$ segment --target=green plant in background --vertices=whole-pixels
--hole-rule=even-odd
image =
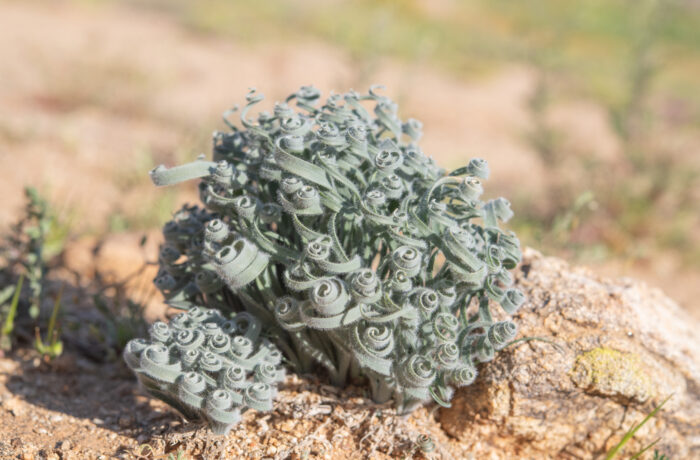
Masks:
[[[648,105],[652,83],[655,75],[659,70],[659,64],[654,55],[655,48],[658,44],[660,29],[664,22],[663,13],[663,1],[655,0],[649,0],[641,3],[640,13],[636,15],[636,24],[634,28],[633,42],[627,72],[627,82],[623,99],[619,104],[610,108],[610,115],[613,127],[623,142],[624,153],[637,168],[643,167],[644,157],[638,149],[641,135],[648,127],[650,113]]]
[[[24,279],[24,275],[21,275],[19,281],[15,286],[11,285],[4,288],[0,295],[0,304],[4,307],[5,302],[11,295],[12,299],[7,309],[7,310],[0,335],[0,349],[5,350],[10,350],[12,347],[12,343],[11,336],[14,330],[14,320],[16,316],[21,292]]]
[[[441,2],[436,9],[431,2],[336,1],[332,2],[237,2],[210,0],[196,3],[180,0],[149,0],[141,2],[197,30],[247,42],[261,40],[269,44],[311,38],[334,44],[352,56],[355,73],[352,84],[360,87],[377,61],[390,60],[446,71],[454,77],[473,83],[475,74],[496,70],[509,74],[513,63],[534,69],[537,88],[530,102],[532,127],[527,140],[542,158],[550,157],[561,163],[553,170],[547,161],[548,181],[560,184],[542,197],[525,193],[511,197],[522,211],[515,223],[521,240],[565,256],[599,261],[611,256],[652,257],[661,249],[696,267],[699,259],[695,197],[700,178],[691,143],[687,152],[668,152],[697,128],[700,112],[700,90],[696,76],[700,60],[699,10],[693,2],[672,0],[590,0],[584,4],[552,0]],[[566,132],[547,122],[548,104],[555,107],[581,100],[608,111],[611,130],[618,135],[625,156],[610,162],[589,151],[599,143],[567,143]],[[548,235],[552,222],[588,189],[599,199],[599,208],[562,244],[552,245]],[[414,73],[407,70],[398,85],[407,85]],[[631,168],[627,159],[634,157],[640,168]],[[660,151],[658,139],[670,139]],[[231,21],[237,21],[241,27],[230,28]],[[658,123],[660,130],[645,129]],[[580,184],[572,176],[583,178]]]
[[[168,169],[160,165],[150,173],[155,184],[164,186],[202,177],[198,190],[206,209],[185,205],[164,228],[165,243],[159,254],[160,271],[155,283],[172,307],[187,309],[202,305],[229,313],[246,311],[261,321],[263,333],[273,338],[296,371],[305,372],[319,364],[337,385],[361,376],[367,378],[374,401],[383,402],[393,398],[400,412],[407,412],[432,399],[447,407],[456,387],[472,384],[476,376],[476,363],[493,360],[495,352],[514,339],[517,325],[507,320],[495,321],[491,309],[498,303],[506,314],[511,314],[525,301],[522,292],[511,288],[510,271],[522,257],[517,237],[498,228],[513,215],[508,201],[502,198],[481,202],[482,182],[490,174],[485,160],[477,159],[448,175],[420,150],[421,123],[416,120],[400,121],[395,104],[372,88],[366,96],[354,92],[331,96],[322,105],[317,89],[305,86],[274,107],[274,113],[261,112],[255,121],[248,118],[250,109],[263,98],[252,90],[241,113],[242,131],[225,119],[232,132],[214,134],[214,162],[199,160]],[[295,100],[298,112],[288,104]]]
[[[0,273],[8,283],[0,293],[0,306],[8,299],[11,291],[16,293],[8,310],[3,312],[6,321],[3,330],[2,347],[7,350],[11,348],[11,333],[17,332],[16,321],[24,315],[28,316],[30,321],[39,322],[42,302],[45,296],[46,275],[50,264],[62,251],[68,234],[68,227],[59,222],[57,216],[46,200],[32,187],[25,187],[25,195],[27,200],[22,218],[12,226],[9,233],[5,235],[0,246],[0,255],[4,264]],[[48,338],[51,350],[49,354],[60,353],[60,342],[57,336]],[[23,280],[27,281],[29,294],[27,299],[20,298]],[[53,311],[49,321],[55,328],[57,311]],[[20,281],[15,284],[11,282],[17,272],[20,272]],[[52,328],[51,334],[58,334],[58,330]],[[29,305],[25,308],[19,309],[20,305]],[[37,347],[41,341],[36,341]]]
[[[660,131],[668,129],[663,114],[657,109],[659,97],[658,87],[673,70],[671,61],[662,61],[662,54],[669,51],[663,47],[663,34],[674,22],[672,2],[660,0],[646,0],[636,9],[630,29],[630,43],[627,49],[619,101],[608,103],[612,129],[620,141],[622,161],[616,168],[606,170],[600,166],[592,173],[599,177],[599,183],[595,187],[601,200],[601,210],[610,221],[608,232],[613,235],[608,246],[633,257],[643,257],[648,249],[676,249],[680,258],[693,263],[695,233],[693,229],[696,219],[677,218],[690,215],[697,216],[695,198],[700,172],[695,164],[684,161],[683,157],[693,158],[691,151],[681,157],[670,142],[658,142],[667,137]],[[673,221],[671,228],[660,223]],[[683,126],[673,126],[680,131]]]
[[[114,282],[107,283],[99,270],[95,270],[88,282],[83,284],[85,273],[73,273],[76,278],[70,299],[64,306],[64,281],[55,293],[50,278],[54,268],[60,266],[62,252],[69,235],[69,225],[35,189],[27,186],[25,193],[27,200],[23,215],[0,242],[0,282],[3,286],[0,290],[0,350],[11,350],[14,342],[31,343],[39,354],[52,359],[62,354],[65,346],[73,347],[95,361],[115,360],[121,354],[128,341],[145,333],[149,328],[143,316],[144,305],[155,290],[145,278],[140,290],[127,291],[127,283],[142,274],[148,265],[147,261],[127,278]],[[71,308],[81,297],[93,299],[96,310]],[[54,295],[53,309],[40,311],[41,300]],[[28,290],[25,280],[33,280]],[[64,330],[72,332],[61,337]],[[99,242],[92,252],[99,250]],[[145,245],[145,236],[140,245]]]
[[[54,218],[49,213],[48,203],[40,196],[35,188],[27,187],[24,192],[27,199],[24,218],[13,227],[13,232],[9,239],[9,244],[16,250],[13,262],[21,265],[26,273],[30,292],[29,316],[35,320],[39,315],[41,302],[43,298],[43,281],[46,270],[45,242]]]
[[[684,20],[692,18],[696,11],[680,12],[687,6],[678,1],[646,0],[635,6],[614,2],[593,2],[580,9],[557,4],[554,8],[536,8],[534,4],[518,15],[512,9],[503,14],[514,19],[522,36],[523,50],[519,53],[536,73],[535,87],[528,104],[532,126],[527,139],[547,167],[547,205],[535,206],[530,197],[523,197],[517,203],[527,211],[513,224],[523,240],[569,257],[601,261],[611,256],[653,259],[656,251],[674,249],[678,258],[696,264],[693,226],[697,223],[694,199],[700,173],[691,160],[692,148],[685,154],[670,142],[659,142],[685,130],[683,117],[672,121],[663,106],[689,110],[688,121],[695,118],[697,104],[687,97],[665,88],[681,69],[677,60],[662,60],[663,53],[676,52],[670,43],[684,36]],[[561,107],[573,100],[594,102],[607,110],[610,133],[617,136],[621,155],[614,159],[595,155],[591,145],[567,142],[565,131],[559,131],[547,123],[547,111],[558,103]],[[583,60],[580,54],[594,51],[599,46],[603,52]],[[593,68],[599,75],[581,78]],[[615,64],[604,63],[616,55]],[[584,220],[577,217],[577,213],[588,215]]]
[[[149,331],[151,341],[137,339],[130,341],[124,352],[124,358],[127,364],[137,375],[141,384],[148,393],[174,407],[190,421],[206,421],[215,434],[226,434],[240,419],[241,412],[249,408],[261,411],[271,411],[277,383],[284,379],[284,370],[278,366],[282,359],[282,354],[268,339],[261,337],[262,325],[258,319],[245,312],[236,314],[227,320],[218,311],[194,307],[173,318],[169,324],[162,322],[154,322]]]
[[[145,306],[156,291],[144,273],[150,263],[145,261],[143,265],[130,274],[117,280],[112,280],[111,272],[106,278],[98,264],[92,273],[85,272],[73,273],[75,280],[69,287],[71,293],[64,305],[62,301],[63,283],[50,318],[42,330],[46,330],[46,342],[38,336],[34,341],[35,347],[40,353],[50,355],[64,345],[97,362],[109,362],[119,359],[128,342],[135,337],[143,336],[148,330],[148,324],[144,317]],[[60,334],[57,319],[60,312],[61,318],[61,330],[66,331],[61,341],[56,340]],[[92,249],[92,253],[97,253],[103,242],[98,241]],[[81,308],[77,305],[84,301],[87,308]],[[141,243],[142,248],[147,238],[143,236]]]
[[[50,319],[48,324],[47,333],[47,340],[46,344],[41,336],[39,327],[35,327],[35,349],[42,355],[52,359],[61,355],[63,351],[63,342],[59,339],[60,335],[60,328],[57,324],[57,318],[61,305],[61,301],[63,293],[63,286],[62,286],[56,298]]]
[[[144,304],[129,298],[123,299],[119,298],[109,300],[99,293],[92,296],[93,303],[103,320],[91,325],[92,335],[96,337],[103,346],[105,353],[100,356],[92,356],[96,358],[111,361],[117,358],[130,340],[143,334],[148,327],[143,315]]]

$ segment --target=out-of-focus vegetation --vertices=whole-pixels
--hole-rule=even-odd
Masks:
[[[47,282],[46,277],[49,268],[63,250],[68,233],[68,226],[42,196],[33,187],[27,187],[25,191],[26,203],[23,216],[15,223],[0,243],[0,277],[3,281],[2,298],[8,297],[8,293],[13,293],[11,301],[0,308],[0,316],[4,323],[0,340],[0,348],[7,350],[11,349],[13,340],[17,332],[17,324],[21,328],[29,323],[35,324],[37,338],[35,343],[41,353],[54,357],[61,354],[62,345],[59,339],[59,328],[57,324],[57,315],[60,308],[60,292],[57,296],[54,307],[48,320],[48,342],[46,346],[40,336],[40,326],[46,318],[41,317],[41,307],[46,295]],[[26,296],[21,296],[26,281],[27,292]],[[20,333],[26,333],[26,327]]]
[[[33,188],[27,186],[25,190],[26,202],[23,214],[5,235],[0,237],[0,352],[12,350],[17,343],[32,343],[36,352],[50,360],[62,355],[64,347],[63,330],[72,332],[64,338],[69,344],[94,360],[100,361],[117,359],[128,341],[145,333],[147,326],[144,316],[144,306],[154,290],[148,286],[126,292],[127,279],[106,282],[99,271],[95,273],[73,273],[74,282],[68,283],[66,279],[69,275],[64,265],[64,251],[69,240],[76,236],[70,232],[70,221]],[[97,311],[81,308],[80,302],[83,297],[91,297]],[[65,303],[64,292],[67,285],[72,292],[71,300]],[[146,267],[145,261],[141,268],[135,267],[132,277],[140,275]]]
[[[551,61],[566,78],[566,89],[575,93],[598,98],[612,105],[627,103],[631,54],[635,47],[652,35],[664,58],[664,78],[658,83],[695,106],[695,117],[699,117],[700,96],[694,76],[700,67],[700,7],[692,1],[668,0],[593,0],[582,3],[552,0],[511,2],[506,0],[485,1],[413,0],[308,1],[272,0],[266,2],[213,0],[190,2],[186,0],[131,0],[134,5],[147,6],[172,15],[187,25],[202,32],[222,34],[247,43],[277,42],[282,39],[319,38],[342,47],[365,62],[368,58],[393,57],[424,62],[460,74],[489,69],[495,64],[517,61]]]
[[[229,2],[225,0],[144,0],[131,2],[169,15],[195,30],[253,44],[297,40],[302,47],[304,39],[319,39],[347,50],[367,76],[382,58],[401,59],[444,70],[459,77],[485,73],[511,62],[530,67],[538,78],[529,105],[533,128],[524,138],[547,165],[550,175],[563,178],[552,183],[547,206],[534,206],[526,200],[515,203],[517,231],[531,244],[575,256],[600,259],[611,256],[646,257],[658,250],[673,250],[688,263],[696,265],[700,259],[698,203],[698,163],[688,145],[677,142],[677,138],[693,138],[697,149],[700,118],[700,4],[691,0],[594,0],[585,2],[539,1],[451,1],[387,0],[294,2],[287,0]],[[567,99],[588,100],[606,110],[610,128],[618,138],[621,154],[614,163],[602,163],[581,144],[573,152],[550,121],[552,104]]]

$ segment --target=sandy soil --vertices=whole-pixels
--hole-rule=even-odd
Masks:
[[[187,423],[163,403],[142,395],[131,374],[122,363],[96,364],[70,352],[49,363],[43,361],[32,351],[21,351],[0,361],[0,458],[67,460],[100,459],[179,459],[260,458],[278,459],[433,458],[464,458],[469,447],[447,436],[436,419],[436,407],[421,408],[408,416],[397,416],[394,410],[386,405],[377,405],[365,396],[362,388],[351,387],[341,390],[308,377],[289,376],[281,386],[273,411],[262,415],[251,410],[245,413],[241,422],[226,436],[217,436],[200,426]],[[429,435],[438,447],[431,453],[425,453],[416,444],[419,435]]]

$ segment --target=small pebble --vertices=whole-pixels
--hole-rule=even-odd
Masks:
[[[61,450],[67,451],[71,449],[71,444],[69,440],[62,440],[64,441],[59,441],[56,445],[56,449]]]
[[[24,407],[20,400],[16,398],[11,398],[3,401],[3,407],[7,410],[14,416],[21,416],[25,411]]]

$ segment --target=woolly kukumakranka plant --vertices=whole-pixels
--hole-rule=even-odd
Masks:
[[[513,283],[509,270],[521,260],[519,239],[498,227],[512,216],[509,202],[502,198],[481,202],[482,181],[490,175],[486,161],[473,158],[468,165],[447,174],[418,148],[422,125],[418,120],[400,121],[395,103],[372,88],[366,96],[352,91],[342,95],[332,94],[323,104],[318,89],[304,87],[274,107],[273,113],[261,112],[255,121],[249,117],[250,109],[264,98],[252,89],[240,114],[241,129],[224,116],[231,131],[213,133],[213,162],[201,157],[191,163],[171,168],[159,166],[150,172],[155,185],[169,185],[200,178],[199,191],[203,207],[185,205],[163,229],[165,240],[159,255],[160,271],[155,281],[169,305],[185,310],[205,306],[233,315],[245,312],[260,320],[263,334],[275,342],[293,368],[304,373],[320,365],[336,385],[361,376],[368,380],[373,399],[379,403],[394,399],[399,411],[407,412],[431,399],[447,406],[456,387],[472,384],[476,377],[476,363],[491,361],[495,352],[515,337],[516,327],[512,321],[495,321],[490,310],[496,303],[510,315],[525,301],[522,292],[508,287]]]

